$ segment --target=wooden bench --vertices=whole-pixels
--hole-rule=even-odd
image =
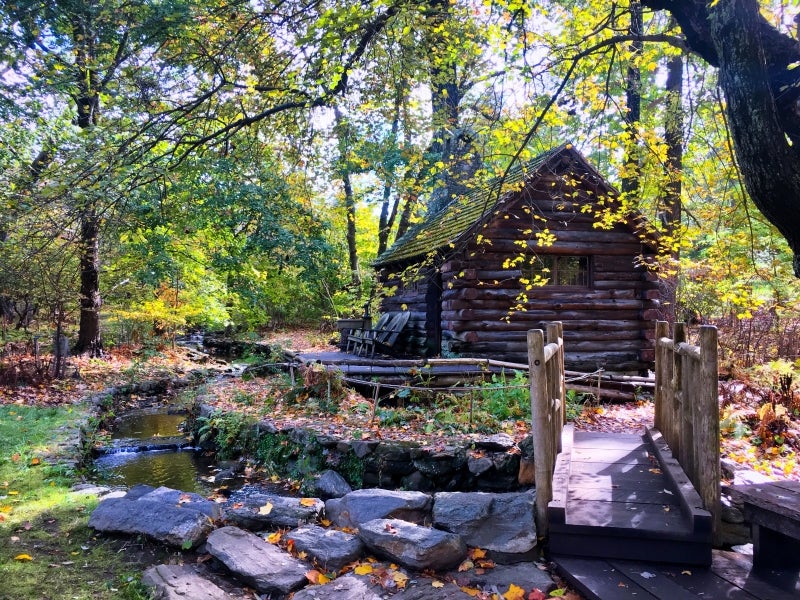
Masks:
[[[753,565],[758,568],[800,568],[800,481],[777,481],[767,483],[732,486],[731,489],[742,503],[745,519],[751,523],[754,550]]]
[[[386,313],[380,317],[374,328],[359,331],[348,337],[347,351],[349,351],[352,343],[353,351],[358,355],[365,355],[368,351],[370,356],[374,356],[376,347],[384,350],[390,351],[398,339],[403,329],[408,322],[410,315],[409,310],[395,313]]]

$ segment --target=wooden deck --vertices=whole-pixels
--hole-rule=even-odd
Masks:
[[[645,556],[654,561],[707,565],[711,563],[711,515],[702,509],[699,498],[677,463],[663,447],[659,448],[659,440],[647,435],[574,432],[567,426],[562,437],[563,450],[558,459],[553,480],[553,499],[548,508],[550,528],[549,551],[554,555],[627,559],[638,559]]]

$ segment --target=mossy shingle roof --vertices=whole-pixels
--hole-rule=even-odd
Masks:
[[[376,267],[424,256],[430,252],[444,248],[457,242],[492,215],[496,206],[507,197],[508,192],[518,188],[520,183],[538,175],[543,167],[561,154],[569,153],[588,166],[580,155],[568,143],[548,151],[523,164],[512,167],[504,177],[493,180],[465,196],[455,199],[438,212],[427,216],[423,221],[410,229],[389,248],[378,257],[374,263]]]

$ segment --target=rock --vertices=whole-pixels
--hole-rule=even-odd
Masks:
[[[353,491],[349,483],[337,472],[329,469],[325,471],[314,481],[313,485],[314,493],[324,500],[335,498],[339,498]]]
[[[535,491],[495,494],[480,492],[441,492],[434,495],[433,518],[434,526],[460,535],[468,545],[504,554],[522,554],[530,552],[535,546],[537,541],[534,519]]]
[[[415,471],[402,479],[402,486],[405,490],[414,491],[430,492],[435,490],[435,486],[431,480],[420,472],[419,471]]]
[[[256,486],[248,486],[233,493],[225,504],[223,509],[226,519],[244,528],[256,531],[267,529],[293,527],[316,521],[324,508],[324,503],[318,499],[303,499],[286,497],[264,492]],[[268,505],[272,506],[267,510]]]
[[[470,455],[467,462],[467,466],[470,473],[476,476],[479,476],[491,469],[494,465],[493,461],[489,458],[485,456],[481,456],[477,458]]]
[[[125,496],[126,499],[131,500],[136,500],[149,493],[155,491],[155,487],[145,484],[137,484],[130,488]]]
[[[731,546],[748,544],[752,541],[751,530],[749,524],[741,523],[732,523],[721,521],[719,532],[720,546]]]
[[[277,594],[287,594],[303,586],[307,581],[305,574],[311,567],[307,564],[292,557],[290,555],[253,534],[232,526],[227,526],[216,530],[209,535],[206,546],[208,552],[223,563],[231,572],[261,593]]]
[[[369,549],[408,568],[420,570],[443,570],[454,567],[463,561],[467,553],[467,547],[461,537],[455,534],[418,525],[398,519],[375,519],[361,524],[358,535]]]
[[[294,547],[300,551],[304,551],[323,569],[327,572],[332,571],[338,571],[347,564],[359,559],[364,549],[363,544],[357,536],[337,530],[328,530],[315,525],[307,525],[290,532],[286,537],[294,543]]]
[[[736,485],[761,484],[771,482],[771,478],[758,472],[747,469],[743,469],[735,472],[733,484]]]
[[[506,452],[515,446],[515,441],[511,436],[505,433],[499,433],[478,439],[475,443],[476,448],[492,451],[497,451]]]
[[[462,469],[467,462],[466,451],[462,448],[446,447],[443,449],[421,448],[412,450],[410,454],[415,468],[424,475],[431,479],[436,480],[446,477]]]
[[[436,588],[429,584],[422,583],[417,586],[412,586],[402,591],[397,597],[403,600],[468,600],[474,596],[464,592],[456,585],[450,582],[446,582],[442,588]]]
[[[363,579],[351,574],[338,578],[328,584],[311,586],[297,592],[293,596],[293,600],[379,600],[383,597],[374,591]]]
[[[199,511],[213,519],[218,519],[221,515],[221,508],[219,504],[208,500],[202,496],[195,493],[185,492],[162,486],[140,496],[137,500],[152,500],[174,505],[180,508],[187,508]]]
[[[732,503],[731,499],[723,493],[720,498],[720,510],[721,521],[734,524],[744,523],[745,519],[743,511]]]
[[[198,574],[192,566],[170,565],[163,564],[151,567],[145,571],[142,577],[142,583],[153,590],[154,600],[232,600],[233,597],[220,588],[215,584]]]
[[[154,500],[130,500],[126,498],[110,498],[100,502],[90,517],[88,526],[99,531],[135,534],[142,534],[167,544],[183,548],[196,546],[203,542],[212,527],[211,521],[204,513],[188,508],[182,508],[166,503]]]
[[[533,437],[532,434],[529,434],[518,443],[517,445],[520,450],[523,457],[531,459],[534,459]]]
[[[420,524],[429,520],[432,503],[432,496],[421,492],[403,491],[394,491],[379,489],[364,489],[354,491],[341,498],[328,500],[325,505],[326,514],[338,527],[358,528],[361,523],[380,518],[394,518]]]
[[[452,578],[458,585],[481,589],[488,592],[490,588],[496,588],[501,595],[509,589],[509,584],[513,583],[527,591],[538,589],[546,594],[556,586],[548,571],[538,568],[537,562],[523,562],[512,565],[498,565],[490,569],[471,569],[461,572],[451,573]]]

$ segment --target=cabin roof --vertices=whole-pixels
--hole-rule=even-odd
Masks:
[[[491,180],[484,187],[476,189],[465,196],[454,199],[439,211],[425,217],[423,221],[411,228],[389,248],[378,257],[374,263],[376,267],[418,257],[455,243],[494,212],[495,207],[507,199],[508,195],[519,189],[518,185],[539,175],[545,167],[568,153],[577,159],[595,175],[595,171],[570,144],[564,144],[539,155],[528,162],[512,166],[504,176]]]

